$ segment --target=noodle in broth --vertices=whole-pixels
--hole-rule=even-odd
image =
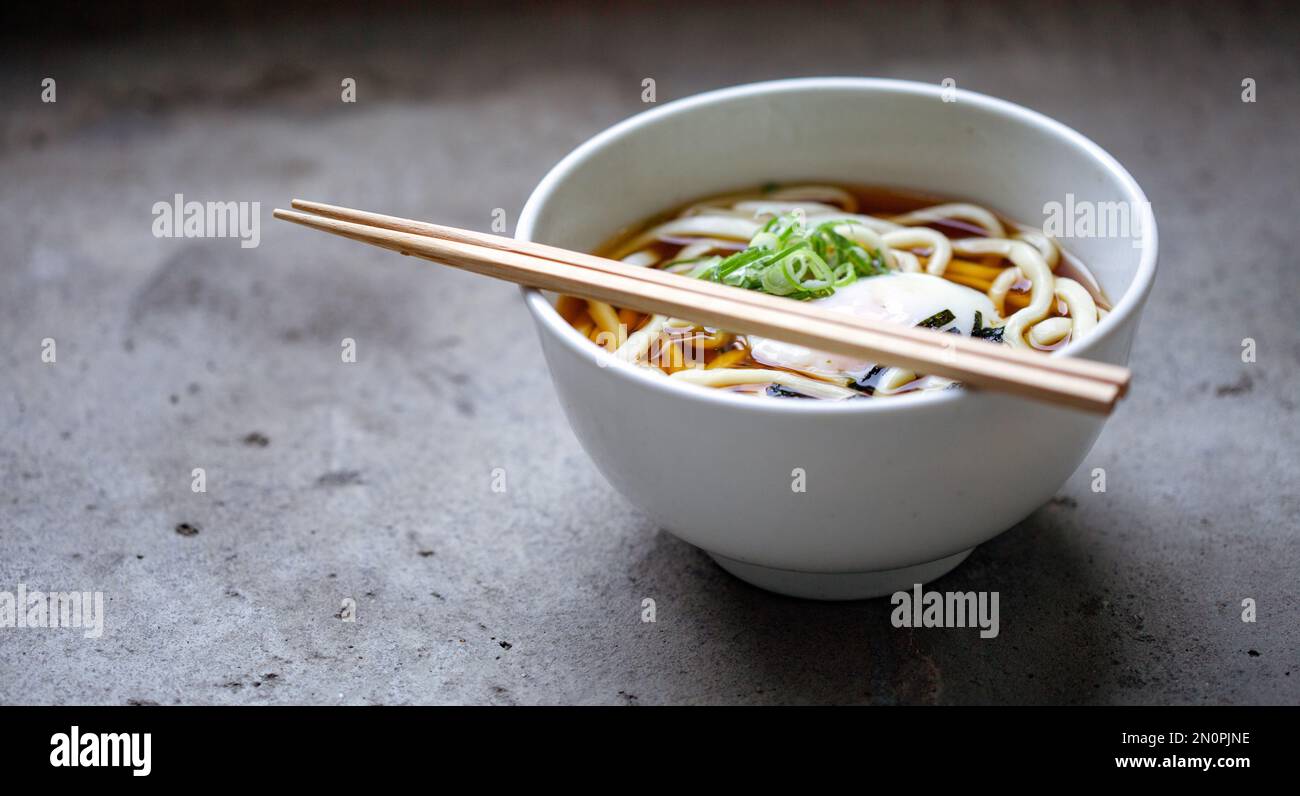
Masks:
[[[597,253],[631,264],[807,300],[838,311],[976,337],[1021,349],[1049,351],[1091,334],[1110,306],[1088,271],[1039,229],[1013,224],[981,206],[894,191],[823,184],[773,186],[704,199],[654,219],[614,239]],[[784,398],[849,399],[955,386],[951,380],[837,356],[765,338],[735,334],[660,315],[649,315],[599,302],[561,296],[556,309],[578,331],[621,358],[685,382],[732,391]]]

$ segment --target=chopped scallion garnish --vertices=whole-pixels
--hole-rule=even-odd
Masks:
[[[802,214],[791,213],[773,217],[751,239],[746,249],[724,258],[713,258],[694,269],[691,275],[697,278],[801,300],[825,297],[861,278],[879,275],[887,272],[881,252],[867,250],[835,229],[841,225],[856,223],[849,219],[830,220],[819,224],[811,230],[806,229]]]

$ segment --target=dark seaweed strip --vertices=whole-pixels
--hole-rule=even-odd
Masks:
[[[849,387],[862,393],[868,396],[873,395],[875,391],[875,386],[870,382],[884,370],[884,366],[880,365],[876,365],[864,375],[850,383]]]
[[[917,327],[935,329],[939,329],[947,325],[955,320],[955,315],[951,310],[945,309],[916,324]]]
[[[1003,337],[1004,327],[982,327],[982,314],[977,310],[974,315],[974,321],[971,333],[971,338],[976,338],[983,339],[998,343],[1003,343]]]
[[[771,384],[766,389],[766,395],[773,397],[804,399],[809,399],[813,397],[802,394],[778,384]]]

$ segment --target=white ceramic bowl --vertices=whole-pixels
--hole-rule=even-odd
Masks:
[[[1047,501],[1084,459],[1102,429],[1105,418],[987,392],[952,390],[852,402],[762,400],[674,382],[661,374],[618,362],[569,327],[542,292],[524,290],[556,388],[576,436],[610,483],[663,528],[710,553],[728,572],[766,589],[803,597],[847,599],[882,595],[936,578],[962,562],[975,546],[1009,528]],[[1042,224],[1046,202],[1076,200],[1127,202],[1144,214],[1139,237],[1070,238],[1062,242],[1088,265],[1116,306],[1094,334],[1065,350],[1071,355],[1124,364],[1156,270],[1156,229],[1142,190],[1119,163],[1094,143],[1058,122],[1006,101],[963,91],[947,102],[940,86],[880,79],[814,78],[761,83],[714,91],[667,104],[617,124],[577,148],[549,172],[528,200],[517,227],[517,237],[588,251],[625,227],[691,199],[772,181],[829,181],[902,187],[976,201],[1021,222]],[[805,473],[806,492],[793,491],[796,469]]]

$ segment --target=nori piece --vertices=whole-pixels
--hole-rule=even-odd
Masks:
[[[976,338],[983,339],[998,343],[1003,343],[1003,337],[1004,327],[982,327],[982,314],[976,309],[974,316],[974,321],[971,333],[971,338]]]
[[[880,365],[874,365],[866,374],[850,383],[849,387],[862,393],[867,396],[873,395],[875,391],[875,386],[867,383],[885,368]]]
[[[955,320],[955,315],[950,309],[945,309],[916,324],[917,327],[922,328],[940,329]]]
[[[778,384],[771,384],[765,389],[766,395],[773,397],[803,399],[811,399],[812,397],[795,391]]]

